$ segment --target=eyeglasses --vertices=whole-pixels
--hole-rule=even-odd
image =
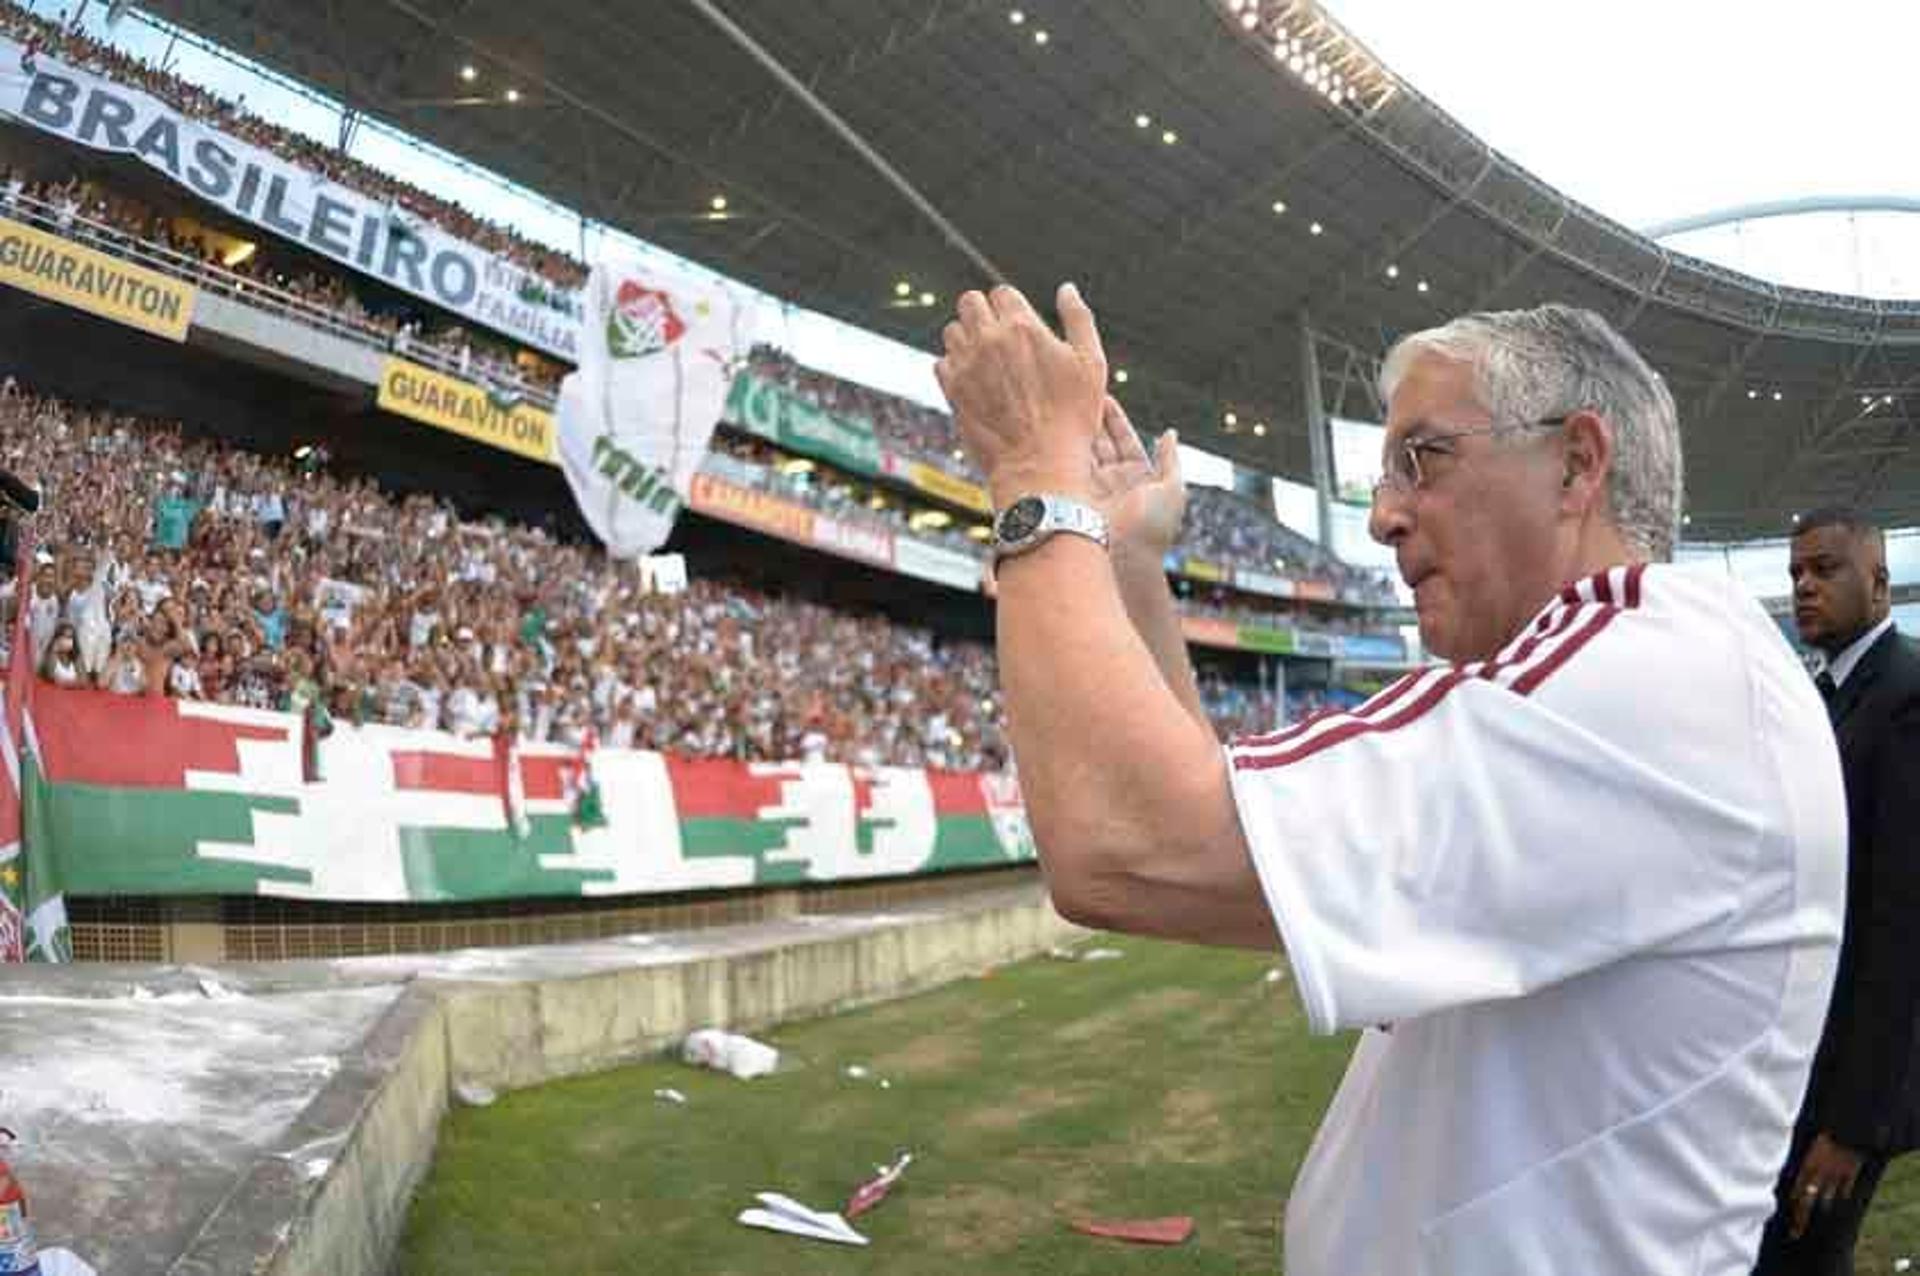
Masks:
[[[1479,427],[1423,436],[1407,440],[1388,453],[1383,471],[1372,487],[1376,499],[1384,493],[1407,494],[1423,489],[1428,481],[1423,469],[1422,457],[1429,455],[1453,455],[1455,450],[1445,445],[1462,438],[1499,435],[1563,426],[1573,413],[1530,422]]]

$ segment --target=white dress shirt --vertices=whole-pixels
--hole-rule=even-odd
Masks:
[[[1865,654],[1880,637],[1893,626],[1893,618],[1888,616],[1848,645],[1837,655],[1827,660],[1822,668],[1832,679],[1836,688],[1843,684]]]

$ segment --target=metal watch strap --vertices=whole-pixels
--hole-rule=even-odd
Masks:
[[[1105,518],[1094,508],[1074,499],[1050,494],[1034,494],[1013,502],[996,518],[994,552],[996,559],[1017,555],[1032,549],[1058,533],[1065,532],[1085,537],[1106,548],[1109,542],[1108,526]],[[1010,539],[1006,534],[1007,513],[1029,502],[1037,502],[1040,507],[1038,518],[1025,534]]]

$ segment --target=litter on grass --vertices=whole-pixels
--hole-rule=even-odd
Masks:
[[[779,1063],[779,1052],[776,1048],[743,1035],[731,1033],[717,1028],[696,1030],[686,1038],[682,1050],[682,1057],[688,1063],[727,1072],[741,1079],[749,1079],[774,1072]]]
[[[1083,1219],[1072,1221],[1071,1226],[1076,1230],[1089,1235],[1146,1244],[1171,1245],[1182,1243],[1190,1237],[1194,1228],[1193,1217],[1184,1215],[1146,1219],[1124,1220],[1103,1220]]]
[[[682,1106],[688,1102],[686,1095],[677,1089],[670,1088],[657,1088],[653,1090],[653,1097],[662,1101]]]
[[[911,1152],[902,1152],[891,1165],[875,1166],[876,1176],[857,1187],[844,1208],[844,1214],[849,1219],[857,1217],[882,1201],[914,1158]]]
[[[462,1082],[455,1086],[455,1095],[462,1104],[469,1107],[483,1107],[492,1105],[497,1099],[496,1091],[486,1085],[475,1082]]]
[[[814,1210],[783,1194],[772,1192],[760,1192],[755,1195],[764,1208],[749,1208],[739,1214],[736,1219],[741,1224],[827,1242],[863,1246],[869,1244],[868,1238],[853,1229],[840,1214]]]
[[[1047,955],[1051,959],[1063,961],[1078,961],[1085,962],[1110,960],[1125,956],[1122,950],[1109,947],[1097,947],[1083,951],[1063,946],[1056,946],[1049,949]]]

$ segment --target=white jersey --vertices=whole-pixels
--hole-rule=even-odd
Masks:
[[[1718,569],[1631,566],[1571,585],[1493,660],[1408,675],[1358,709],[1229,745],[1234,793],[1255,863],[1315,1031],[1367,1027],[1288,1202],[1285,1267],[1291,1276],[1619,1273],[1730,1276],[1750,1270],[1828,1004],[1845,902],[1846,815],[1837,750],[1818,695],[1772,622]]]

